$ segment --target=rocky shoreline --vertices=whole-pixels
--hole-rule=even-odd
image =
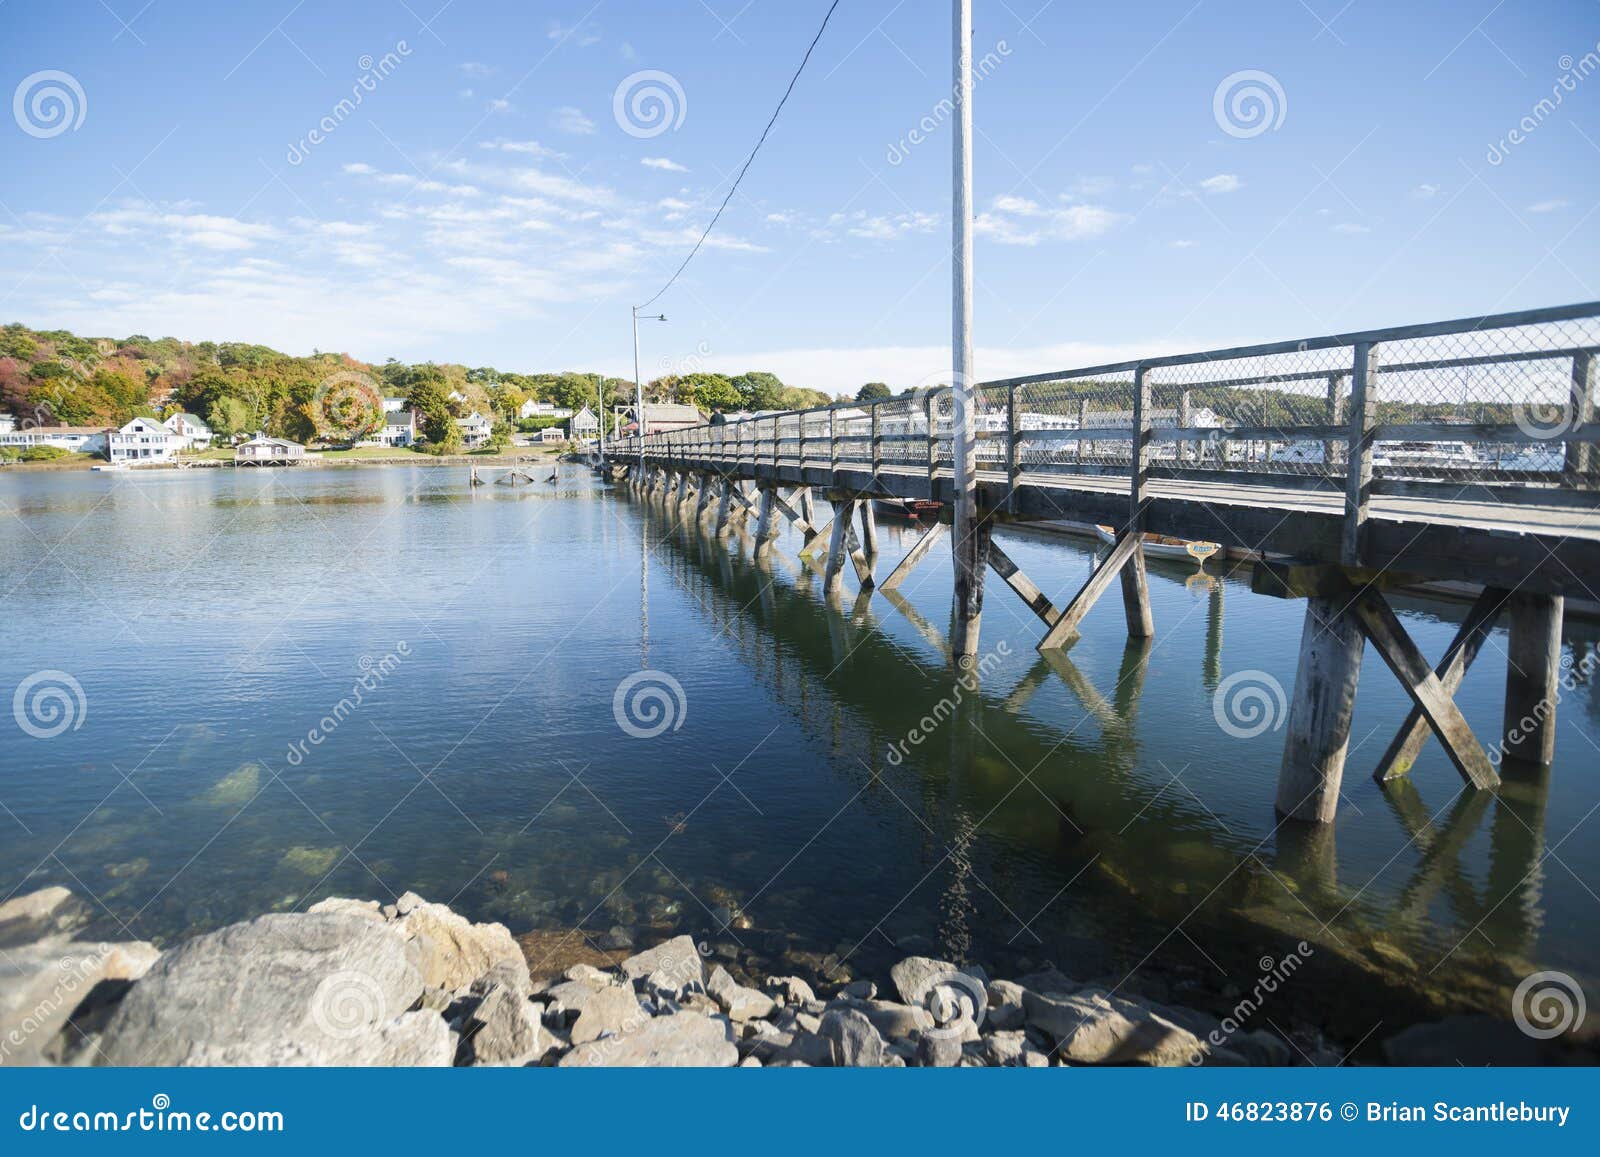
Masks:
[[[326,899],[303,913],[274,913],[204,934],[164,951],[144,942],[95,943],[74,938],[89,916],[86,906],[67,889],[53,886],[0,905],[0,1065],[801,1066],[1336,1065],[1347,1057],[1324,1042],[1128,995],[1048,969],[1009,980],[989,977],[981,967],[910,955],[890,967],[884,992],[869,978],[829,985],[823,977],[737,975],[686,934],[641,951],[593,952],[578,934],[547,934],[537,951],[500,924],[473,922],[409,892],[392,904],[349,899]],[[1383,1042],[1383,1057],[1394,1063],[1536,1063],[1555,1059],[1508,1023],[1481,1017],[1455,1017],[1409,1028]],[[530,972],[529,959],[560,962],[552,936],[573,941],[568,956],[615,960],[608,969],[580,961],[546,977]]]

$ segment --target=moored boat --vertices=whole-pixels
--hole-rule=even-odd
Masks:
[[[1143,537],[1142,549],[1146,556],[1164,558],[1191,559],[1202,563],[1220,550],[1220,545],[1214,542],[1182,539],[1146,533]],[[1116,542],[1116,534],[1112,529],[1103,525],[1096,525],[1095,530],[1100,541],[1109,545]]]

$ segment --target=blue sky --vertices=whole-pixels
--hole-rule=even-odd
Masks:
[[[0,75],[15,115],[0,121],[0,319],[100,335],[260,341],[294,353],[339,348],[364,359],[447,360],[521,370],[596,369],[631,375],[628,306],[657,291],[721,200],[827,8],[826,0],[539,3],[475,0],[183,3],[178,0],[6,0],[0,4]],[[988,378],[1131,356],[1595,299],[1599,294],[1600,74],[1576,76],[1600,60],[1600,4],[1585,2],[1310,0],[1091,3],[975,0],[975,56],[989,58],[975,95],[979,373]],[[772,368],[793,383],[841,391],[875,378],[908,385],[948,365],[950,127],[937,110],[949,91],[950,19],[944,0],[844,0],[773,134],[705,249],[659,306],[671,322],[646,329],[643,371]],[[671,125],[629,122],[627,78],[665,72]],[[1242,84],[1266,96],[1268,122],[1242,120],[1226,98]],[[64,125],[28,98],[54,86],[74,108]]]

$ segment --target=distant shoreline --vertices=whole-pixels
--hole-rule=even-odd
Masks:
[[[553,460],[566,451],[527,447],[514,452],[491,455],[480,454],[437,456],[422,454],[349,457],[328,457],[322,453],[309,454],[291,469],[318,468],[344,468],[382,466],[508,466],[530,457]],[[44,462],[8,462],[0,465],[0,471],[87,471],[106,461],[98,456],[81,456],[71,459],[60,459]],[[240,469],[233,461],[212,458],[158,463],[146,465],[129,464],[128,471],[165,472],[189,469]],[[247,469],[272,469],[277,468],[251,466]]]

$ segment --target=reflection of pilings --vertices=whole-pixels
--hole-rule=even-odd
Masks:
[[[1551,778],[1550,768],[1508,765],[1497,796],[1494,816],[1490,827],[1490,856],[1486,900],[1493,910],[1489,935],[1496,945],[1504,945],[1525,956],[1531,955],[1542,920],[1542,898],[1546,836],[1546,814]]]
[[[1222,655],[1225,581],[1219,577],[1213,577],[1208,592],[1207,620],[1202,684],[1209,697],[1215,694],[1222,676]]]

